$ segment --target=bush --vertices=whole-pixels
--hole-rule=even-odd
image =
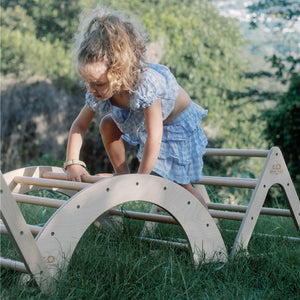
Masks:
[[[267,122],[267,126],[265,130],[265,135],[271,146],[272,145],[276,145],[280,147],[282,151],[291,174],[294,180],[299,175],[300,163],[300,151],[299,147],[300,135],[300,76],[296,74],[291,78],[291,82],[288,91],[281,97],[279,99],[274,109],[265,111],[263,115]]]

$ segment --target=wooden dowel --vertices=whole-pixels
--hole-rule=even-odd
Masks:
[[[65,200],[61,200],[44,197],[40,197],[36,196],[21,194],[12,193],[13,196],[16,201],[19,202],[29,204],[37,205],[55,208],[58,208],[67,202]]]
[[[263,207],[261,210],[260,214],[275,216],[290,217],[292,216],[290,210],[288,209],[281,209],[271,208]]]
[[[254,189],[259,179],[249,178],[224,177],[220,176],[203,176],[201,182],[194,182],[194,184],[201,184],[208,185],[223,186],[232,187],[245,188]],[[87,183],[95,183],[101,180],[112,177],[114,174],[108,174],[90,175],[81,175],[82,182]],[[42,174],[42,178],[61,180],[67,180],[67,177],[65,173],[47,172]],[[277,184],[273,186],[278,186]]]
[[[52,198],[42,197],[12,193],[14,199],[18,202],[29,204],[38,205],[55,208],[58,208],[64,204],[67,200],[61,200]],[[228,204],[220,203],[215,203],[209,202],[207,204],[210,211],[213,216],[216,213],[212,210],[218,210],[236,212],[240,212],[245,213],[247,209],[247,206],[241,205]],[[287,217],[291,217],[290,210],[286,209],[271,208],[263,207],[261,210],[260,214],[267,215]]]
[[[125,216],[123,217],[130,218],[140,220],[157,222],[169,224],[179,224],[170,216],[155,214],[146,213],[131,211],[124,211],[116,209],[112,209],[110,210],[109,211],[110,215]]]
[[[215,203],[209,202],[211,203],[207,203],[208,207],[211,209],[226,210],[231,211],[242,212],[246,212],[247,208],[247,206],[239,205],[227,204],[219,203]],[[291,217],[291,213],[290,210],[286,209],[271,208],[263,207],[261,210],[260,214],[276,216]]]
[[[202,184],[222,186],[236,187],[247,188],[255,188],[256,185],[258,181],[257,179],[247,178],[224,177],[218,176],[203,176],[201,182],[194,183],[197,184]],[[95,183],[106,178],[110,178],[112,174],[104,174],[100,176],[94,175],[82,175],[82,181],[86,183]],[[67,180],[67,177],[65,173],[46,172],[42,174],[43,178],[59,180]]]
[[[207,204],[209,209],[227,210],[230,211],[241,212],[245,212],[247,210],[247,206],[237,205],[232,204],[228,204],[218,203],[208,202]]]
[[[123,217],[130,218],[140,220],[156,222],[170,224],[178,224],[175,219],[172,218],[174,217],[163,215],[147,213],[144,213],[132,211],[122,211],[117,209],[113,209],[109,211],[110,215],[125,216]],[[225,219],[236,220],[241,221],[245,215],[241,213],[213,210],[209,210],[210,213],[213,218],[220,218]]]
[[[259,236],[271,238],[275,238],[287,240],[296,242],[300,242],[300,238],[299,237],[285,236],[281,235],[277,235],[261,233],[254,232],[253,235],[255,236]],[[227,229],[223,229],[223,231],[227,232],[231,232],[236,234],[239,231],[235,230]]]
[[[227,219],[240,221],[243,220],[244,213],[237,213],[240,212],[244,212],[247,210],[247,206],[237,206],[237,205],[232,208],[230,206],[232,205],[225,205],[225,207],[222,207],[222,204],[208,203],[209,208],[214,207],[208,210],[213,218]],[[158,222],[172,224],[178,224],[172,217],[163,215],[144,213],[129,211],[125,211],[121,212],[120,210],[110,210],[110,215],[124,215],[124,217],[148,221]],[[276,216],[291,217],[291,214],[289,210],[279,209],[266,208],[262,208],[261,214],[268,215]],[[219,210],[214,209],[218,208]]]
[[[1,267],[11,269],[15,271],[17,271],[23,273],[28,273],[28,272],[24,264],[24,263],[17,261],[1,257],[0,258],[0,263]]]
[[[186,243],[175,242],[171,241],[155,239],[151,238],[141,237],[137,237],[138,239],[149,242],[154,243],[152,242],[156,243],[163,244],[182,249],[188,249],[188,244]]]
[[[211,176],[202,176],[202,180],[194,184],[198,184],[209,185],[222,186],[233,187],[246,188],[253,189],[255,188],[258,181],[257,179],[247,178],[237,178],[231,177]]]
[[[223,149],[207,148],[205,154],[203,155],[208,156],[234,156],[253,157],[267,157],[269,150],[265,150],[237,149]]]
[[[29,177],[25,176],[15,176],[14,179],[15,183],[30,185],[40,186],[45,187],[59,188],[73,190],[81,190],[91,185],[90,184],[90,183],[79,182],[67,181],[50,179],[38,178]]]
[[[97,175],[81,175],[82,182],[89,183],[95,183],[99,181],[113,176],[113,174],[101,174]],[[51,172],[44,172],[42,175],[43,178],[52,179],[63,180],[67,180],[67,176],[65,173]]]
[[[130,211],[123,211],[115,209],[114,210],[110,210],[110,214],[119,216],[124,215],[124,217],[130,218],[147,221],[157,222],[171,224],[177,224],[176,220],[175,220],[170,216],[155,214],[145,213]],[[240,212],[237,212],[225,211],[221,210],[209,209],[210,214],[214,218],[226,219],[239,221],[243,220],[245,214],[241,212],[245,212],[248,206],[240,207],[236,205],[234,208]],[[290,212],[287,210],[278,209],[262,208],[261,214],[271,215],[276,216],[291,216]],[[230,205],[224,205],[226,206],[219,205],[214,206],[223,209],[226,207],[230,207]],[[211,206],[208,202],[209,207]]]
[[[211,215],[213,218],[226,219],[231,220],[242,221],[244,217],[245,214],[244,213],[232,212],[216,210],[210,210],[209,208],[209,211]]]
[[[296,237],[286,236],[274,235],[270,234],[258,233],[253,233],[253,235],[261,236],[263,237],[274,238],[278,238],[282,239],[296,242],[300,242],[300,238]]]
[[[40,231],[43,228],[40,226],[27,224],[27,225],[30,230],[32,234],[37,235]],[[6,234],[7,236],[8,232],[3,222],[2,221],[1,219],[0,221],[0,233],[2,234]]]

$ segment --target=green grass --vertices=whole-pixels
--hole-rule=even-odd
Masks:
[[[60,274],[55,294],[49,297],[42,294],[33,281],[25,286],[19,284],[20,274],[9,270],[1,270],[1,299],[152,299],[287,299],[300,299],[300,244],[279,238],[262,237],[254,234],[249,244],[249,253],[239,253],[224,265],[220,263],[213,263],[201,264],[197,267],[193,264],[189,251],[179,250],[166,245],[159,245],[155,243],[142,242],[137,238],[143,226],[143,222],[125,219],[123,228],[114,227],[114,230],[106,231],[91,225],[80,241],[73,255],[67,272]],[[298,236],[292,220],[287,218],[264,216],[260,218],[254,232],[258,232]],[[21,208],[29,223],[42,224],[51,214],[53,209],[36,207],[22,204]],[[228,250],[232,247],[240,222],[219,220],[219,226]],[[165,225],[159,225],[154,236],[161,239],[167,236],[183,239],[184,235],[179,226]],[[13,246],[8,237],[2,237],[1,242],[1,252],[4,257],[17,258],[17,251],[7,250]],[[147,210],[148,206],[142,203],[138,209]],[[135,203],[130,205],[137,207]]]

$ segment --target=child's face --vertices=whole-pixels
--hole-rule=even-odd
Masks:
[[[96,98],[100,101],[106,100],[112,97],[113,95],[110,89],[109,81],[107,77],[107,72],[108,70],[106,64],[98,61],[97,63],[89,63],[79,66],[78,71],[80,75],[85,82],[87,88],[90,93]]]

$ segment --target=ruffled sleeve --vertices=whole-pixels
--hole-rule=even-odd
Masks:
[[[88,108],[95,112],[100,113],[98,114],[102,115],[106,114],[112,111],[112,107],[110,102],[108,100],[102,101],[97,100],[94,96],[87,91],[85,96],[86,102],[86,106],[87,104]]]
[[[135,111],[137,110],[141,110],[149,106],[156,100],[159,98],[161,98],[164,93],[163,87],[165,83],[165,78],[161,75],[151,69],[144,72],[141,84],[131,93],[130,102],[129,104],[131,109]]]

